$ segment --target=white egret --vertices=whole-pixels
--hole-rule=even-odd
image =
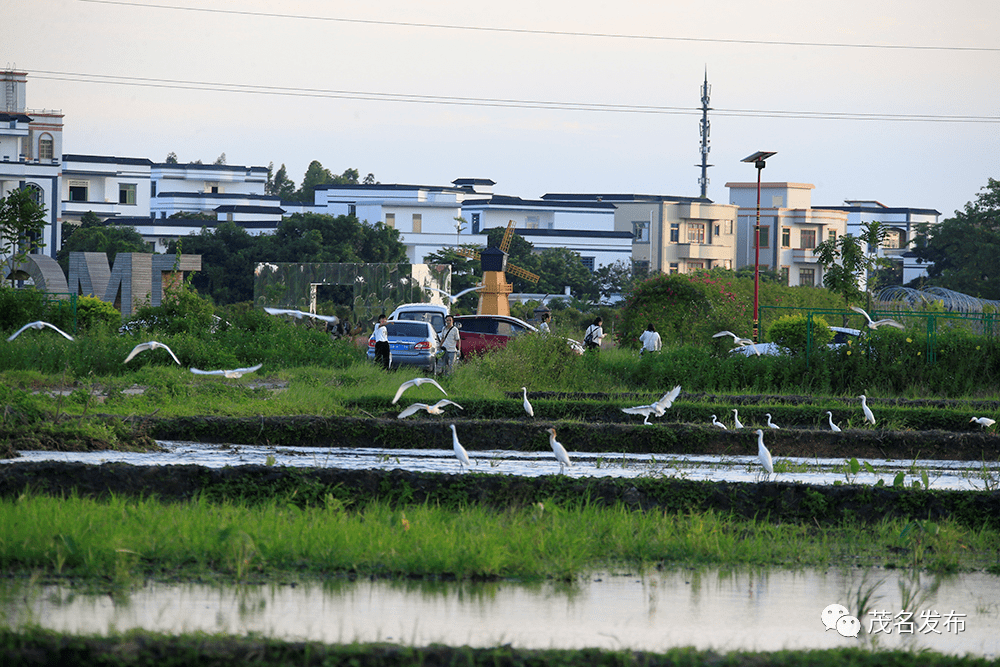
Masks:
[[[829,423],[830,427],[833,432],[840,432],[843,430],[833,422],[832,415],[832,411],[827,411],[826,414],[828,415]]]
[[[484,289],[484,286],[477,286],[463,290],[454,295],[450,293],[440,289],[430,287],[426,287],[425,289],[437,292],[443,295],[449,304],[453,304],[461,297],[468,293]]]
[[[859,396],[866,421],[872,425],[876,425],[876,420],[872,411],[867,405],[866,400],[866,396],[862,394]]]
[[[759,356],[761,355],[760,348],[750,339],[740,337],[734,333],[726,330],[713,334],[712,338],[719,338],[725,336],[732,337],[737,348],[750,347],[753,351],[753,352]]]
[[[72,342],[74,338],[57,327],[56,326],[44,321],[34,321],[23,326],[13,334],[7,338],[8,343],[16,338],[23,332],[29,328],[34,329],[41,330],[45,327],[51,328]]]
[[[202,375],[221,375],[229,379],[238,378],[247,373],[250,373],[259,370],[262,366],[262,364],[258,364],[252,367],[224,370],[220,370],[206,371],[191,367],[190,371],[195,374]]]
[[[731,410],[734,414],[734,424],[735,428],[740,429],[744,428],[744,426],[739,419],[738,414],[738,410],[736,409]]]
[[[331,324],[335,324],[339,323],[339,318],[335,316],[329,316],[292,309],[282,309],[267,307],[262,308],[266,313],[274,315],[288,315],[296,319],[309,318],[324,321]]]
[[[548,429],[550,445],[556,458],[560,464],[560,472],[563,472],[563,466],[571,467],[572,463],[563,445],[556,440],[556,432],[554,428],[550,428]]]
[[[769,428],[776,429],[780,429],[780,427],[772,422],[772,418],[770,413],[766,413],[767,420],[766,424]]]
[[[850,309],[863,315],[866,319],[868,328],[874,330],[881,326],[887,325],[901,329],[905,329],[904,325],[895,320],[886,318],[875,321],[873,321],[867,312],[863,309],[856,306],[850,306]]]
[[[757,428],[756,433],[758,437],[758,458],[761,464],[769,474],[773,473],[773,464],[771,454],[764,444],[763,439],[763,431]]]
[[[457,434],[456,427],[453,423],[450,427],[453,435],[453,445],[454,453],[460,464],[460,469],[464,466],[469,466],[471,463],[467,452],[460,443]]]
[[[533,407],[529,401],[527,396],[526,387],[522,387],[523,395],[523,406],[525,411],[529,417],[534,417],[534,412]]]
[[[996,422],[995,420],[987,417],[974,417],[970,419],[970,423],[974,422],[979,424],[983,428],[989,427],[993,426]]]
[[[648,421],[649,417],[654,416],[662,417],[666,410],[670,408],[680,392],[681,386],[677,385],[671,391],[666,393],[658,400],[652,404],[627,408],[623,408],[622,411],[627,414],[644,415],[644,424],[651,425]]]
[[[397,418],[401,419],[412,415],[422,410],[426,411],[428,414],[437,415],[443,414],[443,409],[448,405],[453,405],[460,409],[465,409],[456,403],[447,399],[443,399],[432,405],[428,405],[423,403],[414,403],[400,412]]]
[[[180,361],[167,345],[154,341],[149,341],[135,346],[126,358],[123,363],[127,363],[142,351],[149,350],[153,350],[161,348],[166,350],[177,364],[180,365]]]
[[[392,401],[392,404],[396,404],[404,392],[411,387],[417,387],[426,384],[431,384],[436,387],[447,397],[447,392],[432,378],[416,378],[414,379],[403,382],[398,389]]]
[[[713,414],[711,417],[712,417],[712,425],[718,427],[722,429],[728,430],[728,427],[724,424],[723,423],[718,421],[716,415]]]

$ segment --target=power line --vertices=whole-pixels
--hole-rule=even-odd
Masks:
[[[659,41],[799,47],[935,51],[978,52],[996,53],[1000,51],[999,47],[971,47],[953,46],[819,42],[691,37],[549,30],[484,26],[346,18],[228,9],[171,6],[162,4],[129,2],[124,0],[78,0],[87,3],[215,14],[270,18],[398,27],[472,31],[515,34],[550,36]]]
[[[702,109],[695,107],[685,107],[535,100],[467,97],[307,88],[213,82],[39,70],[33,70],[31,76],[42,79],[108,85],[295,97],[304,97],[386,102],[570,111],[673,115],[699,115]],[[824,111],[820,112],[806,111],[713,108],[714,115],[721,116],[790,119],[872,121],[889,122],[934,122],[987,124],[1000,123],[1000,116],[868,113]]]

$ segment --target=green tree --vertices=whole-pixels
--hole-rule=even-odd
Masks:
[[[330,171],[322,166],[318,160],[313,160],[307,168],[300,188],[296,193],[295,197],[298,202],[311,203],[314,201],[314,192],[317,187],[334,183],[334,177]]]
[[[596,301],[599,297],[600,289],[593,273],[583,264],[579,253],[563,248],[547,248],[537,253],[538,265],[535,271],[540,277],[538,284],[532,291],[551,294],[562,293],[565,287],[569,287],[573,297],[581,301]]]
[[[36,202],[34,195],[28,188],[10,191],[5,198],[0,199],[0,260],[9,258],[16,263],[24,262],[27,256],[45,246],[41,240],[46,222],[44,206]]]
[[[359,173],[357,169],[349,168],[343,172],[340,176],[334,176],[332,182],[333,184],[344,185],[354,185],[359,184]]]
[[[594,272],[594,277],[603,298],[608,299],[615,295],[620,295],[625,293],[635,280],[641,280],[647,277],[648,270],[644,271],[643,275],[635,276],[633,262],[626,260],[619,260],[611,264],[597,268]]]
[[[82,226],[75,230],[58,251],[56,259],[64,271],[68,271],[70,252],[101,252],[108,255],[109,263],[114,264],[115,257],[119,252],[152,253],[151,249],[144,239],[133,227],[102,224],[98,224],[90,226]]]
[[[227,164],[225,151],[215,160],[216,161],[212,164],[217,165],[225,165]]]
[[[824,269],[823,282],[824,286],[842,297],[846,306],[860,302],[869,292],[877,287],[872,282],[873,271],[891,262],[876,256],[888,230],[880,221],[870,221],[862,225],[862,234],[858,237],[848,234],[820,243],[813,252]]]
[[[996,261],[1000,253],[1000,180],[990,178],[975,200],[966,204],[964,210],[955,212],[955,216],[944,220],[938,226],[920,225],[914,241],[914,253],[920,262],[928,263],[926,283],[987,299],[1000,299],[1000,264]]]
[[[277,196],[284,201],[293,201],[296,195],[296,190],[295,183],[288,177],[286,168],[283,163],[273,177],[265,187],[265,193],[273,196]]]
[[[165,164],[178,164],[178,158],[176,153],[171,151],[167,155],[165,160]]]
[[[170,215],[168,219],[196,220],[203,221],[217,221],[218,217],[216,213],[205,211],[193,212],[179,211]]]
[[[202,270],[190,274],[191,285],[201,294],[208,295],[217,304],[229,304],[253,300],[254,269],[258,261],[262,261],[263,245],[241,227],[232,222],[222,222],[215,229],[202,228],[200,234],[183,238],[183,249],[185,253],[202,255]],[[171,254],[178,252],[177,243],[173,241],[167,250]]]

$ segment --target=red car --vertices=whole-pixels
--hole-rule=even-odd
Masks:
[[[454,317],[455,324],[459,329],[461,344],[461,357],[481,354],[492,349],[505,346],[512,337],[525,333],[538,333],[537,328],[526,322],[515,317],[495,315],[468,315]],[[578,342],[566,338],[568,344],[578,353],[583,354],[583,346]]]

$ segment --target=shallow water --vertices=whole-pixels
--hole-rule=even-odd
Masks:
[[[592,575],[577,584],[496,582],[486,583],[346,580],[337,579],[322,583],[222,587],[188,584],[149,584],[126,595],[83,594],[62,586],[33,586],[23,581],[0,580],[0,614],[13,628],[30,622],[65,633],[104,633],[138,628],[172,634],[197,631],[243,635],[252,632],[287,640],[314,640],[327,642],[386,641],[418,646],[436,642],[450,645],[491,646],[506,643],[525,648],[570,648],[593,647],[657,651],[677,646],[734,650],[822,649],[847,646],[920,647],[943,653],[977,655],[994,658],[1000,655],[1000,577],[977,573],[946,577],[925,604],[911,618],[913,626],[902,625],[898,573],[881,570],[729,572],[705,568],[638,575]],[[877,613],[860,617],[861,636],[854,638],[825,627],[820,616],[829,604],[842,604],[850,610],[858,587],[881,580],[878,599],[870,608]],[[952,623],[934,619],[954,612]],[[883,626],[879,619],[893,619]]]
[[[21,458],[1,461],[8,464],[23,461],[59,461],[92,463],[123,462],[138,465],[168,465],[189,464],[213,467],[266,464],[272,456],[274,465],[296,467],[323,467],[360,470],[377,469],[456,473],[460,467],[451,450],[428,449],[334,448],[253,446],[232,444],[218,445],[173,441],[159,441],[166,451],[157,453],[24,451]],[[570,452],[574,465],[562,470],[563,474],[575,477],[670,477],[694,480],[752,482],[761,479],[762,469],[755,456],[708,456]],[[931,488],[962,490],[983,489],[985,475],[992,485],[1000,482],[1000,464],[962,461],[867,459],[877,474],[861,473],[851,478],[857,483],[872,485],[880,480],[891,487],[898,472],[904,471],[907,485],[920,481],[926,472]],[[497,451],[469,452],[473,463],[471,470],[482,473],[534,476],[560,473],[559,465],[550,452]],[[771,480],[826,485],[848,481],[844,459],[814,459],[776,457],[775,468],[788,465],[788,470],[771,476]]]

